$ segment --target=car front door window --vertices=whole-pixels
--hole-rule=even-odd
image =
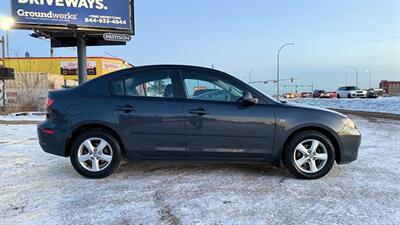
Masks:
[[[212,75],[207,74],[199,72],[186,72],[183,78],[185,86],[187,98],[190,99],[203,100],[216,101],[235,102],[243,96],[243,91],[231,83]]]

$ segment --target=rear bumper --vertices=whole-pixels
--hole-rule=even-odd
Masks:
[[[41,147],[45,152],[56,155],[62,156],[66,156],[65,148],[67,140],[68,140],[69,136],[67,133],[63,133],[63,132],[56,129],[54,124],[46,120],[37,125],[37,130],[39,143]],[[45,133],[44,130],[53,130],[54,132],[53,134]]]
[[[340,133],[339,131],[339,138],[341,145],[341,149],[340,156],[337,161],[338,164],[344,164],[349,163],[356,160],[358,156],[358,151],[360,146],[361,140],[361,134],[356,128],[352,128],[347,126],[346,125]]]

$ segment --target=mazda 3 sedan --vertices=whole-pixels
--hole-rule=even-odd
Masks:
[[[169,65],[156,65],[132,68],[119,71],[89,81],[73,89],[49,92],[47,103],[47,119],[38,125],[39,142],[45,152],[70,158],[72,165],[78,173],[89,178],[103,178],[114,172],[118,167],[122,158],[126,157],[131,160],[153,159],[164,160],[198,160],[255,163],[271,163],[279,167],[282,162],[293,175],[299,178],[310,179],[320,178],[329,172],[335,161],[340,165],[356,160],[361,136],[354,123],[346,116],[334,111],[303,106],[278,101],[230,75],[216,70],[191,66]]]

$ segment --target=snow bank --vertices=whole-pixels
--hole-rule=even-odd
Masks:
[[[400,114],[400,96],[394,97],[382,97],[374,99],[362,99],[358,98],[350,99],[343,99],[345,98],[338,99],[334,98],[332,99],[306,98],[289,100],[287,101],[293,102],[321,107],[324,108],[331,108],[344,109],[364,111]]]
[[[45,120],[46,114],[43,112],[19,112],[17,113],[12,113],[4,115],[0,115],[0,121],[41,121]]]

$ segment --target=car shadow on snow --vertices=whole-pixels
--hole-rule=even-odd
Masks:
[[[197,175],[218,174],[218,173],[230,175],[240,174],[253,175],[259,175],[275,177],[292,177],[284,167],[278,168],[270,165],[262,164],[225,163],[219,162],[200,162],[196,161],[190,162],[183,162],[175,161],[171,162],[155,161],[124,161],[116,172],[116,176],[127,178],[130,176],[151,175],[168,175],[175,176],[183,174],[188,175]]]

